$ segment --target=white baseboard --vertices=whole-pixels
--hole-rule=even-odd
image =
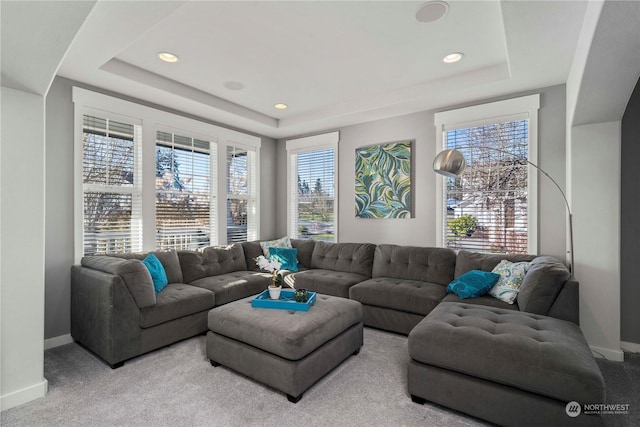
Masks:
[[[5,410],[31,401],[43,397],[47,394],[48,386],[48,381],[43,378],[42,382],[33,385],[5,395],[0,396],[0,410]]]
[[[624,354],[622,350],[616,350],[607,348],[603,348],[595,346],[589,346],[595,358],[603,358],[607,360],[613,361],[624,362]]]
[[[47,339],[45,339],[44,344],[44,350],[46,350],[64,345],[69,344],[74,342],[74,341],[70,334],[63,335]]]
[[[626,351],[634,353],[640,353],[640,344],[636,343],[621,341],[621,348]]]

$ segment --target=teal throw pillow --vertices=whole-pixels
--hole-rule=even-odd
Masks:
[[[281,263],[281,269],[288,270],[294,272],[298,272],[297,248],[289,248],[269,247],[270,259],[275,259]]]
[[[153,254],[149,254],[142,262],[146,266],[150,273],[154,286],[155,292],[158,293],[168,284],[168,281],[165,269],[159,259]]]
[[[446,289],[446,293],[455,293],[460,299],[474,298],[479,297],[485,294],[496,284],[500,277],[500,274],[478,270],[471,270],[457,278],[448,285]]]

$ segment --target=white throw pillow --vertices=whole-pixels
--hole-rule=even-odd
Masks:
[[[264,256],[268,258],[269,256],[269,247],[288,248],[292,248],[291,241],[289,236],[286,236],[276,240],[266,241],[260,242],[260,243]]]
[[[521,262],[513,263],[507,260],[503,260],[491,271],[500,275],[499,280],[489,292],[489,294],[509,304],[513,304],[515,301],[525,276],[530,264],[529,262]]]

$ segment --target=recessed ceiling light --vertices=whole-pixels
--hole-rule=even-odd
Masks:
[[[178,62],[179,58],[176,55],[169,52],[160,52],[159,54],[158,52],[158,57],[162,60],[166,62],[173,63]]]
[[[464,54],[459,52],[455,52],[447,55],[443,58],[443,62],[448,63],[455,63],[463,59],[464,55]]]
[[[421,6],[417,12],[415,16],[417,21],[423,23],[428,23],[436,21],[442,18],[448,13],[449,9],[449,4],[443,1],[430,1]]]
[[[244,88],[244,84],[240,83],[242,82],[233,81],[229,81],[224,84],[224,85],[227,89],[234,90],[240,90]]]
[[[283,103],[278,103],[273,106],[277,109],[283,110],[288,108],[288,105]]]

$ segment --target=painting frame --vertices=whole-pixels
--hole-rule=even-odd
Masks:
[[[413,197],[412,193],[413,175],[412,154],[415,140],[411,139],[400,140],[359,147],[355,151],[355,214],[356,218],[379,219],[398,219],[413,218]]]

